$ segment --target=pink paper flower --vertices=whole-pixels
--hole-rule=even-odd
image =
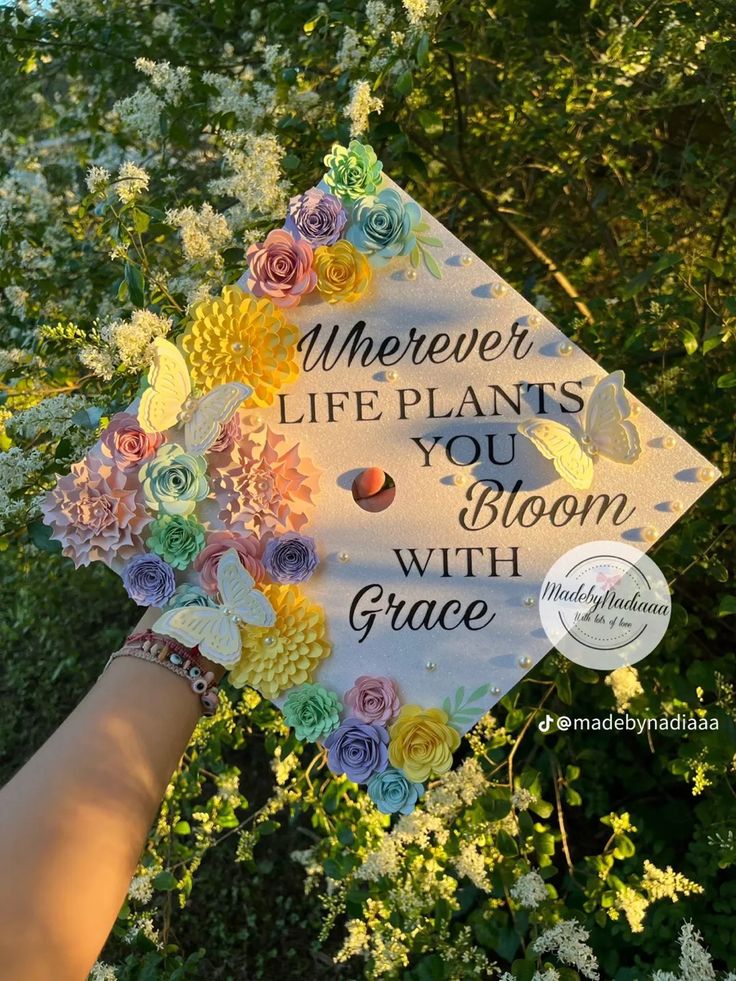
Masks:
[[[126,472],[137,470],[144,461],[155,454],[156,450],[165,442],[165,435],[158,433],[147,433],[143,431],[134,415],[126,412],[114,414],[103,432],[97,445],[97,450],[104,461]]]
[[[301,455],[299,444],[284,446],[285,438],[266,427],[259,433],[251,432],[248,437],[234,446],[229,459],[212,481],[220,508],[219,516],[229,530],[239,533],[256,532],[264,545],[265,532],[299,531],[306,523],[318,488],[319,472],[310,460]]]
[[[224,424],[220,423],[219,433],[207,452],[210,454],[218,454],[228,452],[233,446],[241,434],[238,413],[232,416],[228,422]]]
[[[282,229],[271,230],[264,241],[250,246],[246,254],[248,265],[248,289],[257,297],[267,296],[278,306],[286,308],[298,305],[304,295],[315,289],[317,279],[312,267],[313,249],[306,240],[297,240],[288,232]]]
[[[344,696],[345,707],[347,714],[368,723],[375,723],[381,725],[386,725],[400,712],[400,703],[395,684],[392,679],[386,677],[364,675],[357,678],[354,686]]]
[[[136,554],[145,551],[141,534],[152,518],[145,510],[142,493],[135,477],[107,464],[97,454],[90,454],[83,460],[72,465],[70,473],[58,479],[56,487],[45,496],[42,507],[45,523],[52,528],[51,538],[61,543],[63,554],[72,559],[76,567],[85,566],[94,561],[100,561],[117,570]]]
[[[238,535],[229,531],[217,531],[209,534],[204,548],[195,559],[194,568],[199,574],[202,587],[211,594],[218,592],[217,571],[221,557],[230,549],[235,549],[243,566],[257,582],[262,581],[266,575],[261,560],[262,546],[255,534]]]

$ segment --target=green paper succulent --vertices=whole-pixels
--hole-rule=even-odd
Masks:
[[[325,156],[324,163],[328,169],[324,177],[324,182],[333,194],[349,204],[353,203],[363,197],[373,195],[379,188],[382,182],[382,165],[372,147],[357,140],[351,140],[347,148],[339,144],[334,144],[330,153]]]

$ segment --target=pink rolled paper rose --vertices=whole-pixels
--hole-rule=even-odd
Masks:
[[[394,680],[386,677],[365,675],[357,678],[354,686],[344,695],[344,703],[347,714],[359,719],[364,722],[385,725],[400,712],[400,703]]]
[[[199,573],[201,585],[208,593],[213,594],[218,591],[217,578],[217,570],[221,557],[230,549],[235,549],[242,565],[257,582],[264,579],[265,571],[261,560],[262,544],[255,534],[240,535],[227,531],[209,533],[205,546],[195,559],[193,567]]]
[[[247,286],[256,297],[268,297],[276,305],[286,308],[298,305],[303,296],[314,290],[317,280],[316,273],[312,270],[313,249],[306,240],[297,240],[288,232],[282,229],[271,230],[263,242],[252,244],[247,251],[248,271]]]
[[[138,469],[143,462],[155,454],[156,450],[165,442],[165,436],[160,433],[146,433],[140,426],[136,417],[128,412],[121,412],[113,415],[101,436],[98,446],[99,454],[104,461],[115,466],[126,473]]]

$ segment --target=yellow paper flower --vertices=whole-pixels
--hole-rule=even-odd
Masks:
[[[195,307],[193,318],[182,336],[182,348],[187,358],[193,384],[204,393],[224,383],[235,381],[246,383],[254,389],[253,402],[261,407],[271,405],[275,395],[284,385],[294,381],[299,373],[295,358],[298,329],[287,320],[283,312],[266,298],[257,298],[232,285],[224,288],[220,297],[205,300]]]
[[[339,301],[351,302],[359,298],[370,282],[372,275],[372,270],[365,256],[348,241],[340,241],[333,245],[318,247],[314,253],[313,268],[317,275],[317,288],[324,299],[331,303]]]
[[[332,652],[326,636],[326,626],[322,609],[310,601],[296,586],[270,585],[263,589],[276,614],[275,625],[267,629],[248,625],[241,628],[243,653],[237,665],[231,670],[229,678],[234,687],[253,686],[270,699],[289,688],[310,681],[315,666]]]
[[[438,708],[425,709],[417,705],[404,705],[395,723],[390,726],[389,760],[392,765],[401,769],[410,780],[421,783],[431,776],[444,773],[451,769],[453,752],[459,747],[460,734],[448,724],[448,714]]]

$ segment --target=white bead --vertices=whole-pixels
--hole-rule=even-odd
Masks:
[[[697,475],[697,479],[701,482],[708,482],[712,481],[716,477],[716,473],[714,469],[708,466],[699,468]]]
[[[531,657],[525,655],[519,657],[517,662],[519,666],[524,669],[527,669],[531,667],[533,663]]]
[[[572,354],[573,350],[573,344],[569,341],[566,340],[559,343],[557,347],[557,352],[559,356],[566,357]]]
[[[417,270],[413,268],[410,268],[405,271],[405,280],[413,281],[417,279]]]
[[[641,407],[642,406],[638,403],[635,402],[631,404],[630,412],[630,416],[634,418],[640,416]]]
[[[503,297],[507,293],[508,289],[505,283],[501,282],[495,282],[491,287],[491,294],[494,298],[498,299]]]
[[[683,503],[679,500],[673,500],[670,505],[670,510],[674,513],[680,513],[683,509]]]
[[[392,369],[386,372],[386,379],[390,382],[394,382],[398,380],[399,374],[397,370]]]
[[[452,481],[455,486],[462,486],[466,484],[467,480],[466,476],[461,473],[457,473],[453,475]]]
[[[530,314],[527,318],[527,324],[531,329],[536,329],[540,326],[542,322],[542,318],[537,312]]]
[[[656,541],[659,536],[658,530],[654,526],[649,526],[644,528],[642,532],[642,536],[645,541],[651,543]]]
[[[276,638],[272,635],[268,634],[263,639],[263,645],[267,647],[273,646],[275,642]]]
[[[523,601],[523,605],[528,608],[533,608],[536,604],[536,599],[532,596],[526,596]]]
[[[237,354],[242,353],[244,349],[244,344],[240,341],[236,341],[231,344],[231,349],[232,353]]]
[[[469,254],[465,254],[460,257],[460,262],[462,266],[467,267],[471,265],[473,261],[473,256]]]
[[[501,693],[501,689],[497,686],[493,686],[490,690],[491,695],[496,696],[497,696]]]
[[[676,445],[676,439],[671,435],[665,436],[662,442],[662,446],[666,449],[673,449]]]
[[[338,558],[339,561],[344,564],[350,562],[350,556],[348,552],[343,551],[339,553]]]
[[[435,671],[437,666],[435,662],[431,661],[427,661],[425,665],[425,669],[430,672],[431,672]]]

